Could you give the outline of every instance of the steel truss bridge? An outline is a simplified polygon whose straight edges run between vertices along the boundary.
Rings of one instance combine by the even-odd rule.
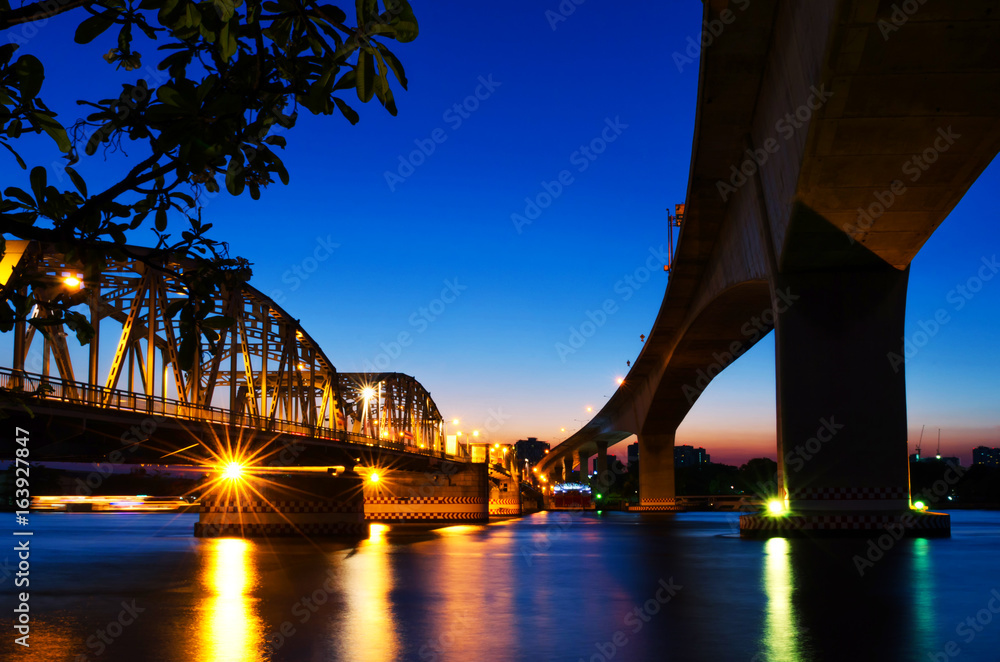
[[[83,267],[51,246],[32,241],[8,241],[0,269],[0,281],[6,297],[30,275],[38,283],[33,292],[36,300],[47,301],[68,290],[84,290],[86,302],[79,307],[96,332],[88,346],[71,349],[63,323],[51,325],[45,335],[23,319],[14,324],[12,368],[0,368],[0,388],[10,396],[25,400],[156,415],[176,419],[214,423],[263,432],[282,433],[443,456],[443,419],[429,392],[413,377],[399,373],[341,373],[312,337],[281,306],[248,284],[217,294],[214,310],[236,321],[230,328],[220,330],[215,353],[198,346],[191,370],[182,370],[179,360],[179,322],[166,314],[174,303],[188,298],[176,274],[206,266],[196,260],[171,260],[149,267],[150,250],[131,246],[128,252],[138,257],[108,261],[98,276],[84,279]],[[30,351],[42,345],[40,366],[34,371],[25,369]],[[44,308],[36,306],[30,315],[44,315]],[[111,361],[104,367],[100,362],[109,355]],[[112,352],[110,338],[117,338]]]

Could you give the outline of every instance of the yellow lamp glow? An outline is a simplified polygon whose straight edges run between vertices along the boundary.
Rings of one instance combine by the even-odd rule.
[[[378,473],[374,472],[369,475],[369,481],[373,483],[378,483],[380,479],[380,477]]]
[[[370,400],[375,394],[375,390],[371,387],[365,387],[362,391],[362,396],[365,401]]]
[[[82,282],[80,279],[74,276],[68,276],[63,279],[64,284],[70,287],[77,287],[81,286]]]
[[[767,506],[770,514],[775,515],[779,515],[783,513],[785,509],[782,501],[777,499],[773,499],[768,502]]]
[[[243,473],[243,466],[236,462],[232,462],[227,464],[223,472],[223,476],[227,479],[232,480],[237,480],[241,478]]]

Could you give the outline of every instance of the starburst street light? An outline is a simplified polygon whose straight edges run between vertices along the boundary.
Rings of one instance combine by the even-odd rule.
[[[375,389],[370,386],[367,386],[362,389],[362,394],[361,392],[363,398],[367,403],[371,398],[375,396]]]
[[[63,283],[69,287],[74,288],[79,288],[82,284],[81,279],[75,276],[67,276],[63,279]]]
[[[229,462],[224,468],[223,473],[223,477],[229,480],[238,480],[242,478],[244,466],[237,462]]]

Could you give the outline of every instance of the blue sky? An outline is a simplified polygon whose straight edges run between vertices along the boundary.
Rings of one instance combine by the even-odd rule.
[[[462,419],[461,429],[485,428],[490,419],[503,422],[490,436],[500,442],[530,435],[556,442],[589,419],[585,407],[599,408],[638,353],[657,313],[667,278],[655,256],[666,243],[667,209],[684,200],[694,121],[697,63],[678,66],[673,58],[701,34],[701,3],[650,3],[639,11],[610,3],[586,2],[553,27],[546,15],[560,4],[519,2],[464,5],[413,2],[421,30],[418,40],[392,48],[406,67],[410,91],[397,91],[398,118],[347,96],[363,118],[354,128],[340,116],[301,116],[283,155],[292,183],[268,188],[260,201],[220,194],[204,210],[216,237],[254,263],[253,285],[276,298],[318,340],[340,371],[360,371],[371,365],[414,375],[428,388],[446,417]],[[997,326],[1000,282],[990,281],[957,312],[947,293],[976,273],[980,260],[999,253],[1000,235],[988,193],[1000,189],[1000,168],[989,168],[912,264],[907,324],[908,334],[944,307],[952,318],[907,364],[909,422],[914,442],[921,424],[943,429],[943,451],[964,457],[978,444],[1000,445]],[[678,442],[706,446],[716,460],[737,463],[758,455],[774,455],[774,341],[768,337],[713,382],[679,430]],[[86,48],[72,44],[72,26],[60,18],[43,27],[23,48],[40,56],[48,69],[43,95],[66,122],[80,112],[71,100],[117,95],[117,81],[135,80],[142,72],[116,72],[100,58],[113,44],[110,32]],[[610,298],[612,312],[576,352],[560,354],[558,347]],[[121,155],[94,156],[81,165],[93,190],[122,164]],[[533,222],[516,227],[511,218],[542,193],[554,198]],[[39,139],[26,151],[32,162],[56,162],[55,148]],[[27,181],[10,158],[0,161],[5,185]],[[338,244],[327,259],[313,262],[319,245]],[[412,341],[397,353],[391,344],[405,331]],[[144,229],[130,238],[135,243],[150,242],[153,233]],[[600,154],[580,152],[596,138]]]

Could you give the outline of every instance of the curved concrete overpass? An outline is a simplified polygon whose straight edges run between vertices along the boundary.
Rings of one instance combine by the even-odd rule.
[[[776,327],[779,489],[802,509],[830,509],[835,494],[851,494],[851,509],[908,506],[904,367],[890,357],[901,354],[908,264],[1000,149],[1000,64],[994,56],[1000,37],[1000,2],[914,1],[912,13],[875,0],[824,0],[806,4],[765,0],[746,3],[706,1],[703,20],[723,30],[702,52],[686,211],[669,282],[654,328],[623,384],[591,421],[554,449],[539,466],[547,474],[598,453],[600,470],[606,447],[635,433],[640,438],[641,504],[652,507],[673,503],[673,434],[711,378]]]

